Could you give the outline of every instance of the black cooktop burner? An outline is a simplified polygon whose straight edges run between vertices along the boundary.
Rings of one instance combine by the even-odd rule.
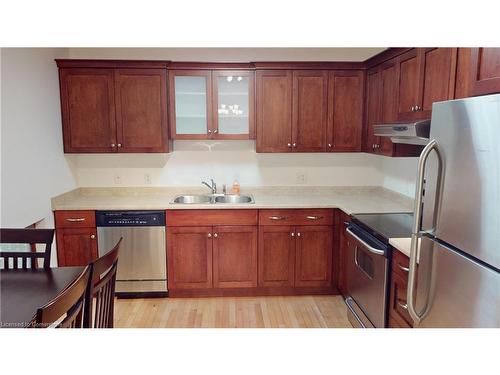
[[[413,213],[384,213],[380,214],[359,214],[353,216],[353,221],[371,232],[379,238],[386,240],[383,242],[388,242],[389,238],[403,238],[411,236],[413,221]]]

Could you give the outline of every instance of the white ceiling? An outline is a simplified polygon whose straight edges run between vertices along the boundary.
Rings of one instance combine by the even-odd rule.
[[[186,61],[235,62],[276,61],[363,61],[381,52],[387,48],[68,48],[69,58],[82,59],[140,59]]]

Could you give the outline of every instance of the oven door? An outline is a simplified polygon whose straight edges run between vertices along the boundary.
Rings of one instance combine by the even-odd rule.
[[[348,297],[346,301],[353,325],[363,327],[373,327],[382,328],[386,326],[387,314],[387,299],[389,268],[389,262],[387,257],[388,251],[388,246],[382,243],[368,233],[356,226],[350,225],[346,230],[348,234],[348,246],[346,278],[346,284]]]

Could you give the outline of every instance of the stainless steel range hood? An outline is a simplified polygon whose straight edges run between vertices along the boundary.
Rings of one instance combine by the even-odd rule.
[[[388,124],[374,125],[374,136],[390,137],[393,143],[399,143],[421,145],[425,145],[429,142],[430,128],[430,120],[422,120],[414,122],[408,123]]]

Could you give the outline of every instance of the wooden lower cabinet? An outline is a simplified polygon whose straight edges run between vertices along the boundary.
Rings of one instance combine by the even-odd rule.
[[[393,250],[392,268],[390,289],[389,310],[389,316],[388,325],[392,328],[413,328],[413,321],[408,311],[407,306],[408,267],[409,261],[408,257],[397,250]]]
[[[214,288],[230,288],[253,287],[257,287],[257,227],[253,226],[218,226],[214,227],[213,242],[213,284]]]
[[[332,254],[333,246],[332,242],[333,236],[333,228],[330,226],[304,226],[295,228],[296,246],[296,261],[295,286],[300,287],[326,287],[331,285],[332,267]]]
[[[187,289],[208,288],[212,288],[212,254],[213,250],[212,243],[212,227],[174,227],[167,229],[167,245],[168,285],[169,289]]]
[[[58,261],[58,267],[71,266],[84,266],[98,258],[97,235],[96,228],[61,228],[56,230],[56,234]]]
[[[347,296],[346,277],[346,263],[348,251],[349,244],[346,229],[347,227],[346,223],[350,220],[350,216],[339,210],[337,213],[336,223],[338,242],[338,253],[334,259],[333,266],[334,264],[334,272],[337,276],[337,287],[339,291],[343,296]]]
[[[295,271],[295,237],[292,236],[294,227],[290,226],[260,226],[259,230],[258,277],[258,285],[264,287],[291,287],[294,285]]]

